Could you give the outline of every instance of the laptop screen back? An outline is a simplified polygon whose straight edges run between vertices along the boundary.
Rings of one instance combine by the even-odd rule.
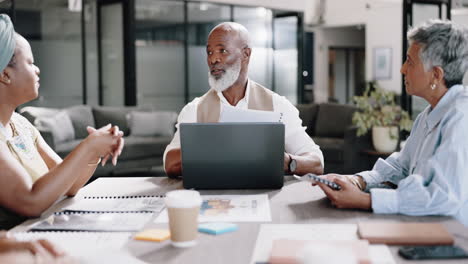
[[[180,132],[182,156],[182,169],[184,188],[212,189],[281,188],[283,184],[284,170],[284,124],[280,123],[182,123],[180,127]]]

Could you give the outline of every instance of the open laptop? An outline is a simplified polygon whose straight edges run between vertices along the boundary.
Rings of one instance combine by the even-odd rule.
[[[184,188],[207,189],[273,189],[282,187],[284,179],[284,152],[285,130],[284,124],[280,123],[181,123],[180,128],[180,133],[182,157],[183,179]]]

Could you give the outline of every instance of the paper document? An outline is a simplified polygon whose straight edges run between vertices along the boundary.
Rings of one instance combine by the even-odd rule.
[[[147,262],[141,260],[134,256],[129,252],[124,249],[118,250],[109,250],[97,251],[90,255],[87,255],[79,258],[80,263],[91,264],[100,264],[104,263],[121,264],[147,264]]]
[[[278,112],[264,111],[244,109],[240,109],[232,106],[222,105],[221,110],[219,122],[278,122],[283,122],[283,113]]]
[[[128,231],[128,232],[141,230],[140,229],[148,222],[153,215],[149,213],[65,213],[61,213],[60,212],[52,215],[46,219],[38,223],[32,227],[32,230],[63,231]]]
[[[268,197],[265,193],[261,195],[202,195],[203,202],[200,209],[199,222],[267,222],[271,221],[271,215]],[[167,223],[168,221],[167,208],[155,219],[155,223]]]
[[[353,224],[262,224],[258,235],[254,251],[250,263],[267,262],[270,256],[273,244],[273,241],[281,239],[312,240],[358,240],[357,229],[357,225]],[[373,264],[396,264],[387,246],[383,245],[369,245],[369,252],[370,258]]]
[[[57,232],[44,231],[40,232],[23,232],[13,233],[13,236],[20,241],[27,241],[41,239],[47,239],[58,246],[72,256],[78,257],[94,253],[94,252],[102,250],[117,250],[122,248],[131,237],[132,233],[128,232]]]
[[[62,209],[65,210],[72,211],[95,212],[154,212],[159,213],[164,207],[164,198],[155,196],[140,196],[136,197],[85,197],[69,206]]]

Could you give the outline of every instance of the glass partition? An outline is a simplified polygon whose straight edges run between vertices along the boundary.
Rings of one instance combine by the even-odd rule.
[[[87,0],[83,2],[84,21],[85,29],[85,48],[86,52],[85,56],[86,66],[86,96],[87,98],[86,103],[90,105],[99,105],[99,85],[98,81],[99,69],[98,59],[97,20],[97,5],[95,0]]]
[[[273,89],[273,63],[272,32],[272,23],[273,15],[271,10],[260,7],[256,8],[248,7],[234,7],[234,21],[239,23],[245,26],[249,32],[251,39],[252,53],[249,66],[249,77],[256,82],[270,89]]]
[[[298,39],[297,17],[280,18],[274,22],[272,9],[193,1],[171,0],[132,0],[135,4],[134,9],[126,5],[113,8],[115,3],[128,3],[122,0],[83,0],[83,7],[76,11],[69,11],[67,1],[47,0],[2,0],[0,4],[0,11],[10,14],[15,19],[15,29],[30,42],[37,64],[41,70],[40,98],[28,104],[37,106],[64,107],[85,103],[89,104],[122,105],[128,96],[136,96],[137,105],[150,105],[153,109],[180,111],[187,102],[203,94],[208,90],[206,54],[205,48],[208,35],[212,28],[221,22],[234,21],[242,24],[249,30],[252,42],[252,55],[250,63],[249,74],[251,79],[287,97],[293,103],[297,103]],[[132,81],[133,75],[127,76],[121,68],[132,64],[125,64],[125,59],[133,59],[133,53],[118,54],[111,49],[121,50],[134,33],[135,39],[136,87],[125,87],[129,77]],[[125,33],[127,29],[119,31],[119,38],[114,34],[116,29],[128,25],[134,30],[128,39]],[[133,12],[130,23],[119,13]],[[278,32],[273,37],[273,30],[276,26]],[[121,70],[111,70],[118,66]],[[124,58],[128,55],[132,58]]]
[[[38,0],[34,1],[26,0],[15,0],[15,9],[16,16],[15,27],[16,31],[25,37],[30,42],[36,65],[41,69],[41,83],[39,99],[29,103],[31,105],[54,107],[64,107],[83,103],[83,88],[81,30],[81,12],[72,12],[68,10],[68,6],[53,0]]]
[[[135,7],[136,64],[137,86],[137,99],[138,105],[150,105],[157,109],[176,111],[180,111],[185,104],[185,56],[184,43],[185,39],[184,34],[184,2],[180,1],[167,1],[135,0]]]
[[[222,22],[230,21],[230,7],[226,5],[220,5],[214,4],[189,2],[187,7],[188,25],[188,73],[189,101],[202,95],[209,90],[208,79],[208,70],[206,50],[207,39],[209,34],[213,27]]]
[[[100,67],[101,81],[102,105],[109,106],[123,106],[125,103],[125,86],[124,55],[124,34],[123,3],[121,2],[114,2],[99,5],[100,21],[100,54],[102,66]]]
[[[298,83],[298,45],[297,41],[298,27],[298,16],[288,16],[286,17],[274,18],[274,86],[277,93],[286,97],[292,104],[297,104],[298,100],[298,89],[297,91]]]

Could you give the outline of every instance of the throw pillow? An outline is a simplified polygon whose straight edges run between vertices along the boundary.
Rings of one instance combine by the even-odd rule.
[[[177,114],[173,112],[146,112],[132,111],[127,116],[130,127],[131,135],[134,136],[173,136],[174,130],[174,126],[177,118]]]
[[[95,127],[94,117],[92,113],[91,106],[85,105],[76,105],[78,106],[73,106],[66,109],[65,110],[69,116],[72,122],[74,128],[75,134],[75,139],[83,139],[87,137],[89,133],[87,131],[87,126]]]
[[[119,127],[119,129],[123,132],[125,136],[128,136],[130,131],[129,127],[127,123],[126,115],[131,111],[126,107],[118,107],[102,106],[97,107],[93,107],[92,112],[93,110],[94,121],[95,119],[96,128],[100,128],[109,124],[115,125]]]
[[[53,136],[55,144],[73,140],[75,138],[75,134],[71,119],[65,111],[61,111],[56,114],[51,116],[38,117],[35,121],[35,125],[41,130],[46,130],[51,132]]]

